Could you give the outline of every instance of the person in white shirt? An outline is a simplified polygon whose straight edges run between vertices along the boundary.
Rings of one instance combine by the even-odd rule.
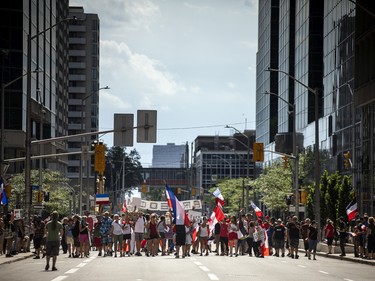
[[[117,256],[118,245],[120,245],[120,257],[124,256],[123,255],[122,247],[123,237],[123,232],[122,225],[119,219],[119,215],[115,213],[114,217],[114,221],[112,222],[111,229],[110,233],[111,233],[114,244],[114,250],[115,254],[114,257],[118,257]]]
[[[144,237],[144,234],[146,222],[145,218],[143,217],[143,213],[138,213],[138,217],[135,223],[134,228],[135,237],[136,245],[136,251],[137,251],[135,255],[138,256],[142,256],[141,252],[140,254],[141,248],[141,243]]]

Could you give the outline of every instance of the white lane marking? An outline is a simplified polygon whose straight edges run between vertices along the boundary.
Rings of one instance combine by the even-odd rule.
[[[202,263],[197,261],[196,261],[193,263],[199,266],[203,264]]]
[[[355,280],[349,279],[343,279],[346,281],[353,281]]]
[[[76,267],[80,268],[88,264],[86,263],[81,263],[76,266]]]
[[[73,268],[64,273],[66,274],[70,274],[74,273],[80,269],[78,268]]]
[[[61,281],[67,278],[69,276],[59,276],[57,277],[50,281]]]
[[[219,278],[214,274],[209,273],[208,276],[210,280],[219,280]]]
[[[330,273],[323,271],[317,271],[323,274],[327,274],[328,275]]]
[[[305,268],[307,267],[303,265],[298,265],[298,267]]]
[[[206,271],[204,272],[209,272],[210,270],[205,266],[199,266],[201,270]]]
[[[91,259],[87,259],[82,262],[87,263],[91,261]]]

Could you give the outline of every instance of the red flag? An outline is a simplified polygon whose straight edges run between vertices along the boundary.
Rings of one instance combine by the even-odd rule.
[[[128,212],[127,211],[126,198],[125,200],[125,197],[123,203],[122,208],[122,212],[124,213]]]

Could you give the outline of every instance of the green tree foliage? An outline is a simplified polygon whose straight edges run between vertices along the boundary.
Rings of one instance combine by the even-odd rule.
[[[293,175],[290,169],[285,169],[278,163],[274,163],[267,167],[260,176],[255,182],[255,186],[258,197],[260,196],[260,200],[266,205],[269,210],[274,211],[286,211],[288,207],[286,203],[286,196],[293,193],[292,186],[292,179]]]
[[[322,217],[321,225],[324,225],[325,220],[323,219],[325,218],[329,218],[334,221],[336,221],[337,215],[338,199],[338,195],[341,184],[341,180],[340,176],[337,171],[335,173],[328,176],[328,179],[325,196],[324,196],[327,213],[326,211],[326,217]],[[324,174],[328,174],[327,170]]]
[[[59,172],[55,171],[48,170],[44,170],[42,173],[43,182],[42,180],[42,192],[49,192],[49,202],[42,202],[45,206],[45,210],[44,212],[48,214],[55,210],[56,210],[62,215],[67,215],[71,213],[71,210],[69,210],[69,203],[72,198],[69,190],[66,186],[69,180],[69,179],[63,177]],[[12,187],[12,197],[10,198],[9,209],[13,209],[16,208],[16,205],[25,206],[25,183],[24,174],[19,174],[10,179],[10,183]],[[39,170],[31,170],[31,185],[39,185]],[[34,200],[36,191],[32,191],[33,202]]]
[[[131,189],[141,184],[142,182],[142,176],[140,172],[142,168],[140,161],[141,158],[138,152],[134,149],[127,154],[124,147],[115,147],[115,146],[107,150],[106,155],[106,165],[104,174],[106,178],[105,187],[106,190],[112,190],[116,189],[121,190],[123,186],[127,192],[131,194]],[[125,181],[123,184],[123,167],[125,167]],[[123,164],[125,160],[125,166]]]
[[[342,179],[338,195],[339,201],[338,199],[337,217],[343,216],[344,218],[346,215],[346,207],[355,196],[354,192],[352,187],[351,178],[350,176],[345,175]]]

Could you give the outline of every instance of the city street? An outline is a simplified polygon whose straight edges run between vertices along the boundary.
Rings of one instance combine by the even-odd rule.
[[[230,257],[215,256],[212,252],[209,257],[194,255],[184,258],[176,259],[172,256],[142,257],[124,257],[120,258],[106,257],[98,257],[96,252],[92,252],[91,258],[75,259],[69,258],[65,255],[60,255],[57,264],[58,271],[44,271],[45,260],[35,260],[30,258],[0,265],[1,279],[9,281],[36,280],[42,281],[83,280],[166,280],[170,279],[182,281],[201,280],[224,280],[228,281],[239,280],[265,280],[269,281],[278,280],[300,280],[313,281],[335,280],[358,281],[374,280],[374,267],[367,264],[354,263],[349,261],[318,256],[316,261],[307,259],[301,255],[299,259],[268,257],[262,259],[248,256]]]

